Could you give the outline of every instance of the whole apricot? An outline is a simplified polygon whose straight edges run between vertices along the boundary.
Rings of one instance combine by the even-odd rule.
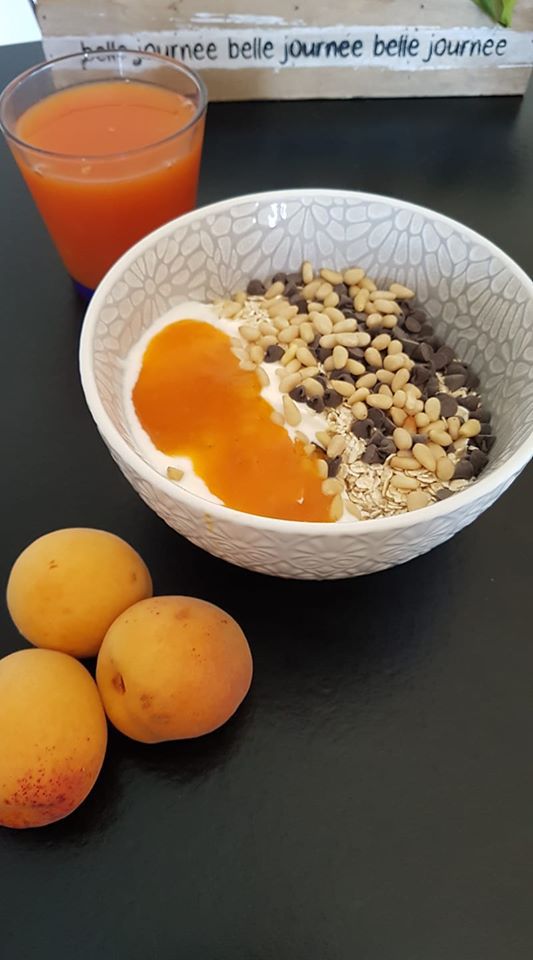
[[[61,651],[79,657],[95,656],[107,630],[116,617],[134,603],[152,595],[152,582],[148,569],[136,551],[122,539],[108,532],[89,528],[70,528],[51,532],[34,541],[19,556],[12,568],[7,585],[7,603],[10,614],[19,632],[33,645]]]
[[[144,743],[196,737],[211,732],[226,722],[238,708],[249,689],[252,676],[252,656],[245,636],[238,624],[223,610],[205,601],[185,596],[164,596],[141,601],[126,611],[112,624],[105,637],[98,656],[96,678],[106,712],[114,726],[131,738]]]
[[[89,673],[78,661],[65,654],[49,650],[25,649],[0,659],[0,825],[17,828],[42,826],[63,818],[79,806],[93,787],[103,763],[107,740],[107,727],[105,715],[96,685]]]

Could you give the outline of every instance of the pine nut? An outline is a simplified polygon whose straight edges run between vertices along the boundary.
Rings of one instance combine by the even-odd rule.
[[[439,445],[444,447],[449,446],[452,442],[452,438],[447,431],[440,429],[429,429],[429,436],[430,440]]]
[[[277,411],[273,411],[270,416],[271,421],[277,425],[284,426],[284,419],[282,415]]]
[[[329,333],[331,334],[322,335],[319,341],[320,346],[328,349],[332,349],[337,343],[337,335]]]
[[[235,317],[242,309],[241,304],[229,301],[224,304],[222,310],[222,314],[221,314],[223,318],[231,319]]]
[[[393,372],[382,369],[380,369],[375,372],[377,377],[380,382],[389,386],[392,384],[393,376]],[[392,396],[392,389],[391,394]]]
[[[406,368],[402,368],[395,373],[392,383],[393,392],[400,390],[407,384],[410,375],[408,370]]]
[[[251,360],[241,360],[239,364],[240,369],[249,372],[255,371],[257,368],[255,363]]]
[[[401,308],[394,300],[380,299],[373,300],[373,306],[376,311],[387,316],[392,315],[397,315],[401,313]]]
[[[413,396],[415,398],[421,398],[421,390],[415,385],[410,383],[406,383],[405,387],[404,387],[406,394]]]
[[[467,447],[468,443],[468,438],[460,437],[455,441],[454,445],[456,452],[459,453],[463,451]]]
[[[263,363],[264,357],[264,351],[262,347],[256,344],[251,346],[249,352],[250,358],[254,363],[259,364]]]
[[[319,458],[317,461],[317,470],[318,474],[321,479],[326,479],[328,476],[328,465],[326,460]]]
[[[415,415],[418,413],[423,411],[424,405],[422,400],[415,399],[412,395],[408,395],[405,403],[404,408],[409,415]]]
[[[290,426],[297,426],[302,420],[301,414],[293,400],[285,394],[282,399],[284,415],[287,422]]]
[[[370,295],[370,299],[373,301],[379,300],[388,301],[395,301],[395,295],[389,290],[378,290],[371,291]]]
[[[393,422],[397,426],[402,426],[406,420],[407,416],[403,409],[393,406],[390,411],[390,416]]]
[[[324,280],[328,282],[334,286],[339,284],[343,282],[343,274],[328,268],[322,268],[320,271],[320,275]]]
[[[397,326],[398,320],[394,315],[390,314],[384,316],[382,322],[382,327],[388,329],[392,329]]]
[[[335,334],[336,338],[338,344],[345,347],[355,347],[360,345],[360,341],[361,333],[343,333]]]
[[[352,396],[355,391],[355,387],[351,383],[334,379],[329,381],[332,388],[343,397],[348,398]]]
[[[357,312],[363,311],[368,301],[369,297],[369,291],[365,289],[361,289],[354,298],[354,307]]]
[[[268,375],[264,369],[259,365],[256,370],[257,376],[261,387],[269,387],[270,381]]]
[[[315,445],[311,443],[306,443],[304,446],[304,452],[307,456],[311,456],[315,453],[316,449]]]
[[[329,356],[323,363],[323,369],[327,372],[329,372],[336,368],[336,365],[334,361],[332,356]]]
[[[298,348],[296,343],[292,342],[288,347],[283,355],[280,360],[280,364],[283,366],[287,366],[296,356],[297,350]]]
[[[381,314],[377,313],[372,313],[367,316],[366,321],[366,325],[368,329],[374,329],[382,327],[382,318]]]
[[[184,475],[184,471],[178,468],[172,466],[168,466],[166,471],[167,477],[171,480],[178,482],[182,479]]]
[[[339,370],[344,368],[349,358],[348,350],[342,345],[336,345],[333,350],[333,360],[335,365],[335,369]]]
[[[401,341],[395,339],[390,342],[388,349],[388,355],[395,355],[403,352],[403,346]]]
[[[365,351],[364,356],[366,361],[368,365],[379,369],[382,365],[382,360],[381,355],[378,350],[372,347],[368,347]]]
[[[316,365],[316,359],[308,348],[309,347],[299,347],[296,352],[296,357],[299,362],[304,366],[311,367]]]
[[[402,300],[412,299],[415,295],[414,291],[407,287],[398,283],[392,283],[389,288],[396,298]]]
[[[394,406],[398,408],[403,408],[406,402],[407,396],[403,390],[399,389],[394,392],[393,395]],[[394,379],[391,388],[394,389]]]
[[[310,366],[302,369],[301,374],[307,378],[313,378],[317,376],[320,372],[318,366]]]
[[[448,481],[452,479],[455,470],[455,466],[452,460],[448,457],[444,456],[437,461],[436,472],[437,477],[442,481]]]
[[[345,318],[343,313],[335,307],[327,307],[324,311],[325,315],[329,317],[333,324],[340,322],[344,322],[346,318]]]
[[[382,351],[386,349],[391,342],[391,338],[389,334],[382,333],[376,336],[371,342],[371,346],[376,349]]]
[[[314,273],[312,265],[309,261],[304,261],[301,268],[302,280],[305,285],[306,285],[313,281]]]
[[[357,284],[353,284],[349,286],[348,290],[348,294],[352,299],[353,300],[361,290],[360,286]]]
[[[305,389],[306,393],[309,397],[322,397],[324,393],[324,388],[321,382],[312,378],[307,377],[307,378],[303,380],[302,385]]]
[[[292,325],[280,331],[278,339],[281,344],[288,343],[297,338],[299,334],[299,327]]]
[[[354,394],[350,398],[349,402],[353,410],[353,405],[359,402],[364,401],[370,392],[368,388],[363,387],[356,389]]]
[[[327,449],[327,456],[329,459],[333,459],[342,454],[346,447],[346,441],[345,437],[339,434],[336,434],[329,443]]]
[[[359,507],[349,499],[344,499],[344,505],[350,514],[351,514],[359,520],[363,519],[362,518],[361,512]]]
[[[408,431],[398,426],[393,432],[393,440],[398,450],[410,450],[412,446],[412,438]]]
[[[239,333],[246,341],[251,342],[255,341],[259,339],[261,335],[261,333],[258,326],[248,325],[250,324],[244,324],[239,327]]]
[[[352,404],[351,407],[352,412],[355,418],[356,419],[361,421],[367,419],[368,412],[366,404],[361,401],[359,401]]]
[[[408,511],[412,511],[423,508],[429,504],[431,500],[431,498],[427,491],[417,490],[419,491],[414,491],[408,494],[406,498],[406,503]]]
[[[446,456],[446,454],[443,448],[437,444],[431,442],[427,444],[428,448],[431,452],[437,461],[442,458]]]
[[[394,475],[390,482],[392,486],[400,490],[409,491],[418,489],[418,481],[414,478],[401,475]]]
[[[398,469],[406,471],[409,470],[420,470],[420,463],[415,459],[411,457],[405,457],[393,456],[390,461],[390,466],[394,469]]]
[[[447,429],[450,435],[454,441],[458,438],[461,425],[461,420],[457,417],[454,416],[447,419]]]
[[[321,446],[326,450],[332,438],[332,436],[329,432],[324,430],[320,430],[315,433],[316,439]]]
[[[417,426],[421,428],[427,426],[430,422],[429,418],[427,414],[423,412],[419,412],[415,414],[415,422]]]
[[[392,392],[390,388],[387,383],[382,383],[378,389],[378,393],[381,395],[388,396],[392,398]],[[379,375],[379,370],[378,373]]]
[[[297,374],[290,374],[284,377],[280,380],[279,389],[281,393],[290,393],[291,390],[300,383],[300,376]]]
[[[324,308],[337,307],[340,301],[339,295],[334,291],[325,297],[323,302],[324,304]]]
[[[365,275],[365,271],[360,268],[350,268],[344,271],[343,278],[344,283],[350,286],[354,284],[359,284]]]
[[[413,447],[412,452],[415,459],[426,469],[431,472],[435,472],[436,466],[436,461],[432,453],[428,449],[426,445],[421,443],[416,443]]]
[[[263,336],[269,336],[273,335],[276,336],[277,332],[276,328],[270,323],[266,321],[262,321],[258,324],[260,332]]]
[[[425,411],[428,416],[430,421],[435,421],[439,420],[440,416],[441,408],[440,400],[435,397],[430,397],[425,403]]]
[[[270,286],[267,290],[264,295],[264,299],[269,300],[282,294],[285,286],[283,282],[277,281]]]
[[[299,330],[300,336],[304,341],[306,343],[312,343],[315,337],[315,331],[312,324],[308,322],[303,322],[305,323],[300,323]]]
[[[327,496],[334,496],[341,493],[344,489],[343,485],[339,479],[333,478],[328,478],[321,484],[322,493]]]
[[[405,353],[398,353],[397,354],[384,356],[383,365],[386,369],[395,372],[405,366],[409,359]]]
[[[366,367],[360,361],[349,358],[344,368],[350,373],[357,377],[363,375],[366,371]]]
[[[310,313],[310,319],[318,333],[322,335],[328,335],[332,333],[333,327],[331,320],[326,314],[320,313],[314,311]]]
[[[298,313],[298,309],[296,306],[292,305],[285,300],[281,299],[277,299],[270,302],[267,307],[269,315],[272,319],[276,316],[283,316],[288,319],[294,316]]]
[[[372,339],[370,333],[363,331],[356,334],[358,339],[356,346],[364,348],[370,344]]]
[[[333,521],[337,521],[341,519],[344,511],[343,500],[339,493],[333,499],[330,509],[330,516]]]
[[[328,282],[324,280],[319,286],[314,295],[318,301],[323,301],[326,296],[333,291],[332,285]]]
[[[303,297],[307,300],[314,300],[316,293],[322,284],[321,280],[316,279],[311,281],[304,286],[302,290]]]
[[[312,301],[308,301],[307,305],[308,309],[308,312],[322,312],[324,308],[324,304],[322,302]]]
[[[459,432],[459,436],[466,438],[471,438],[479,434],[481,429],[481,425],[480,421],[474,418],[471,418],[464,423],[460,428]]]
[[[285,370],[286,374],[291,374],[295,373],[299,371],[301,367],[300,361],[296,357],[286,365]]]
[[[290,324],[287,318],[283,317],[276,317],[272,321],[272,325],[276,328],[277,332],[288,328]]]
[[[393,402],[391,397],[383,395],[378,393],[379,394],[370,394],[367,398],[366,402],[368,406],[376,408],[383,410],[389,410],[392,406]]]
[[[242,305],[246,302],[247,296],[246,292],[243,290],[239,290],[241,291],[238,291],[234,294],[232,299]]]
[[[357,329],[357,321],[353,318],[344,318],[343,320],[335,323],[333,328],[335,333],[354,333]]]
[[[368,290],[369,293],[375,291],[377,288],[376,284],[369,278],[365,276],[365,277],[358,281],[360,286],[364,289]]]
[[[357,379],[356,383],[356,387],[360,388],[362,387],[366,387],[370,389],[374,387],[377,382],[377,376],[373,373],[367,373]]]

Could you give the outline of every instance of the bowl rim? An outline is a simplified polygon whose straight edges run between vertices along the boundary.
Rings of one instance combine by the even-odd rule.
[[[316,534],[329,536],[354,535],[373,530],[378,534],[413,526],[447,517],[498,489],[507,480],[511,481],[533,456],[533,431],[524,439],[515,453],[489,475],[442,501],[431,504],[419,511],[408,512],[386,517],[341,523],[288,520],[247,513],[208,500],[179,486],[160,474],[129,446],[114,425],[107,413],[100,398],[94,375],[92,348],[96,323],[110,288],[119,280],[126,267],[147,248],[176,229],[201,217],[226,211],[236,204],[278,202],[322,198],[326,199],[345,198],[371,203],[384,203],[437,219],[486,247],[488,251],[501,260],[529,291],[533,301],[533,281],[517,263],[490,240],[469,227],[443,214],[418,204],[381,194],[321,187],[311,188],[306,187],[258,192],[236,196],[199,207],[164,224],[137,242],[116,261],[99,284],[86,311],[80,337],[79,364],[82,387],[89,410],[106,444],[120,456],[134,473],[169,497],[190,507],[193,511],[242,526],[283,533]]]

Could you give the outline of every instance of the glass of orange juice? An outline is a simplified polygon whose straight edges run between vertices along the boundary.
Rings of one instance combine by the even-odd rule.
[[[0,96],[0,125],[22,174],[67,269],[81,293],[89,297],[107,270],[132,244],[158,226],[195,207],[207,98],[204,83],[193,71],[169,58],[137,51],[120,50],[109,53],[96,52],[74,54],[37,65],[13,80]]]

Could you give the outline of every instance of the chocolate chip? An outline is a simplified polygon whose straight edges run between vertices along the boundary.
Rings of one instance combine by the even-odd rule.
[[[421,324],[414,314],[406,317],[405,323],[404,325],[406,330],[410,332],[410,333],[419,334],[421,330]]]
[[[448,364],[447,373],[451,374],[458,373],[462,374],[466,374],[466,368],[463,364],[455,360],[453,360]]]
[[[410,382],[416,386],[419,387],[427,383],[431,375],[431,368],[427,365],[420,364],[415,364],[411,371]]]
[[[372,444],[373,444],[378,448],[385,439],[384,434],[380,430],[376,428],[372,433],[370,439]]]
[[[247,286],[246,291],[250,296],[259,296],[263,295],[266,291],[265,285],[258,279],[253,279],[249,281]]]
[[[290,280],[286,285],[284,291],[284,296],[289,299],[296,294],[300,296],[301,295],[296,284]]]
[[[302,285],[303,281],[302,277],[301,270],[300,271],[292,272],[287,275],[287,280],[294,283],[298,285]]]
[[[272,276],[272,283],[282,282],[283,284],[287,283],[288,277],[286,273],[284,272],[278,272]]]
[[[323,374],[319,374],[314,377],[314,378],[317,382],[321,384],[324,389],[327,387],[327,377]]]
[[[460,397],[460,405],[466,408],[470,412],[477,411],[479,404],[479,397],[474,394],[469,394],[464,397]]]
[[[481,450],[475,447],[470,450],[469,459],[475,475],[476,477],[486,465],[488,462],[488,456]]]
[[[479,385],[480,381],[478,376],[472,370],[468,369],[466,376],[466,384],[467,388],[472,389],[476,389]]]
[[[354,420],[351,427],[352,434],[358,438],[363,439],[368,439],[373,428],[373,423],[369,418],[364,420]]]
[[[270,363],[279,361],[284,354],[284,350],[280,345],[274,344],[267,347],[264,358],[265,362]]]
[[[474,469],[470,461],[464,458],[458,462],[455,468],[453,479],[455,480],[459,479],[470,480],[474,475]]]
[[[295,401],[301,403],[306,402],[307,396],[305,389],[301,386],[297,386],[293,389],[289,393],[290,398]]]
[[[288,299],[292,306],[297,305],[299,313],[307,313],[307,302],[302,296],[300,292],[298,292]]]
[[[381,428],[385,420],[385,415],[381,409],[377,408],[370,408],[368,411],[368,417],[376,428]]]
[[[479,448],[482,452],[487,453],[491,450],[495,442],[496,438],[494,435],[487,435],[479,434],[473,441]]]
[[[322,397],[315,396],[307,399],[307,405],[313,410],[317,413],[323,413],[325,406]]]
[[[458,402],[454,397],[446,393],[438,393],[437,398],[440,402],[440,412],[442,417],[446,418],[455,416],[458,408]]]
[[[413,352],[413,359],[420,362],[425,363],[433,363],[433,349],[429,344],[425,343],[419,343]]]
[[[410,308],[410,315],[414,317],[418,320],[421,325],[427,324],[427,316],[424,310],[418,307],[414,308]]]
[[[349,296],[344,293],[340,295],[339,306],[341,309],[345,307],[352,309],[353,307],[353,300]]]
[[[439,489],[435,494],[437,501],[442,501],[448,498],[453,495],[453,491],[446,488]]]
[[[379,446],[379,450],[381,454],[383,454],[385,459],[392,454],[396,453],[396,446],[393,440],[389,437],[385,437]]]
[[[342,462],[342,456],[338,456],[328,461],[328,477],[335,477],[339,470],[340,466]]]
[[[433,360],[435,370],[440,371],[446,368],[449,363],[453,360],[455,354],[453,349],[446,345],[440,345],[436,351]],[[431,346],[435,346],[434,342]]]
[[[369,444],[366,448],[361,458],[362,462],[367,464],[371,464],[380,463],[380,458],[378,450],[373,444]]]
[[[465,385],[465,376],[461,374],[453,374],[451,375],[447,375],[444,377],[444,381],[447,387],[452,391],[457,390],[461,388]]]
[[[339,406],[343,401],[342,396],[333,389],[328,387],[324,392],[323,400],[325,407],[331,408],[335,408]]]
[[[338,284],[334,285],[333,290],[339,297],[339,298],[346,297],[348,289],[347,285],[343,283]]]
[[[333,349],[320,346],[316,350],[317,359],[322,363],[328,358],[332,355]]]
[[[428,397],[436,395],[440,388],[439,382],[436,376],[432,375],[428,380],[425,386],[425,392]]]
[[[422,324],[422,328],[420,332],[420,337],[425,340],[429,338],[433,337],[434,333],[433,327],[430,323],[426,321],[426,322]]]
[[[360,361],[364,359],[364,349],[357,347],[348,348],[348,353],[350,358]]]
[[[490,423],[491,417],[490,411],[485,408],[481,407],[476,411],[476,418],[483,423]]]
[[[395,428],[395,424],[391,421],[387,415],[384,415],[384,419],[380,427],[382,433],[387,435],[391,435]]]
[[[409,357],[412,357],[418,345],[416,341],[408,339],[404,338],[400,338],[402,342],[403,350]],[[396,327],[395,332],[396,332]]]
[[[355,382],[355,378],[349,373],[343,369],[344,370],[335,370],[331,371],[329,375],[331,380],[337,380],[348,383],[353,385]]]
[[[355,314],[355,318],[358,322],[358,323],[362,324],[362,328],[367,332],[368,332],[366,325],[367,314],[363,312],[357,312],[356,310]]]
[[[429,437],[425,434],[421,434],[413,433],[411,435],[413,444],[417,443],[421,443],[423,444],[427,443]]]

